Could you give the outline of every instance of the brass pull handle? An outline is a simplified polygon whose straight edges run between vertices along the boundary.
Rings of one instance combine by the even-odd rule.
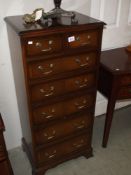
[[[55,116],[51,115],[48,115],[44,112],[40,113],[47,119],[53,118]]]
[[[81,124],[77,123],[74,123],[74,124],[76,128],[77,129],[81,129],[85,127],[85,121],[83,120],[82,119]]]
[[[73,146],[77,148],[82,147],[84,144],[84,140],[82,139],[78,145],[78,143],[74,143]]]
[[[41,47],[42,45],[42,43],[38,42],[37,41],[35,45],[37,46],[35,47]]]
[[[85,103],[86,105],[87,102],[85,98],[83,101],[83,104],[85,105],[80,105],[80,104],[76,102],[75,104],[78,109],[82,109],[86,107]]]
[[[49,140],[55,137],[56,131],[54,130],[52,131],[52,135],[50,136],[49,137],[47,133],[44,133],[44,136],[47,137],[48,141]]]
[[[45,153],[46,156],[50,159],[56,156],[56,149],[55,151],[54,149],[53,154],[49,155],[49,153]]]
[[[48,97],[53,95],[54,93],[54,86],[51,86],[50,89],[51,92],[47,94],[43,95],[47,97]],[[42,87],[40,90],[41,93],[45,93],[46,92]]]
[[[85,125],[81,125],[77,126],[77,129],[81,129],[85,127]]]
[[[53,115],[47,115],[47,113],[45,112],[40,113],[47,119],[53,118],[55,116]],[[55,109],[53,107],[51,111],[52,114],[55,113]]]
[[[52,96],[54,93],[55,92],[52,92],[44,95],[47,97]]]
[[[74,144],[73,146],[77,148],[79,148],[83,146],[83,144]]]
[[[76,80],[75,83],[75,84],[79,86],[79,88],[82,88],[87,86],[87,84],[88,80],[86,79],[84,79],[84,84],[80,84],[80,81]]]
[[[81,66],[79,67],[83,67],[88,66],[88,62],[90,58],[87,56],[85,60],[86,60],[86,63],[81,63],[81,59],[80,58],[76,58],[75,61]]]
[[[51,71],[53,70],[46,71],[45,73],[44,68],[41,64],[40,66],[39,64],[38,69],[39,70],[44,74],[47,75],[53,72]],[[55,67],[54,66],[52,63],[48,66],[51,68]]]
[[[46,49],[42,49],[41,51],[43,52],[47,52],[52,50],[52,48],[50,47]]]
[[[78,109],[82,109],[86,107],[85,105],[78,106],[80,105],[77,103],[74,104],[76,105]]]
[[[39,70],[43,71],[44,70],[43,66],[39,65],[38,68]]]
[[[52,70],[42,73],[46,75],[47,75],[53,72],[52,71]]]

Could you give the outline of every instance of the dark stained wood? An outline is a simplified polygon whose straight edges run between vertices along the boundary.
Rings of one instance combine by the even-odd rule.
[[[4,139],[3,132],[5,129],[5,127],[0,113],[0,174],[5,175],[13,175],[13,172],[11,166],[10,161],[8,157],[8,153],[7,152],[5,143]]]
[[[101,57],[100,68],[99,75],[98,90],[108,99],[108,103],[106,115],[105,126],[104,130],[103,141],[102,143],[103,147],[106,147],[108,141],[110,130],[113,117],[113,113],[116,101],[118,100],[122,100],[131,98],[131,86],[130,88],[131,82],[131,60],[128,56],[127,52],[126,52],[125,48],[119,48],[117,49],[116,49],[105,51],[102,52]]]
[[[77,13],[76,18],[78,19],[78,23],[73,24],[69,18],[61,18],[61,20],[55,20],[48,27],[40,21],[34,24],[23,24],[22,16],[8,17],[5,20],[8,25],[12,27],[20,38],[22,50],[22,58],[23,62],[28,105],[29,119],[25,121],[29,123],[31,132],[31,137],[27,138],[24,132],[22,141],[23,143],[23,147],[27,154],[32,165],[32,173],[35,175],[43,175],[47,169],[51,168],[60,163],[82,155],[88,157],[92,156],[92,149],[91,145],[94,116],[94,111],[95,105],[99,63],[101,48],[102,31],[104,23],[81,14]],[[75,39],[73,42],[69,42],[69,37],[73,36]],[[23,131],[25,128],[23,117],[21,117]],[[17,48],[18,42],[15,47]]]
[[[64,17],[60,19],[56,20],[49,24],[49,26],[43,24],[40,21],[34,24],[26,24],[23,19],[23,16],[16,16],[6,17],[5,20],[17,33],[21,35],[26,33],[29,35],[28,33],[34,31],[35,33],[40,32],[46,31],[48,34],[48,31],[49,29],[53,31],[59,30],[64,29],[62,30],[67,30],[71,31],[71,27],[73,30],[79,27],[81,27],[88,24],[88,26],[92,25],[93,27],[93,24],[96,29],[96,22],[98,26],[99,25],[103,26],[104,23],[100,21],[85,15],[79,14],[81,13],[76,12],[76,18],[78,21],[78,23],[72,24],[70,18]],[[87,27],[86,25],[85,27]]]

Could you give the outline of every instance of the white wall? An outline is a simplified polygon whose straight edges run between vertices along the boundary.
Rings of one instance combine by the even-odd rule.
[[[9,47],[8,42],[6,27],[5,23],[3,19],[6,16],[18,15],[21,14],[30,13],[36,8],[42,7],[47,11],[48,11],[53,8],[53,0],[38,0],[40,1],[34,0],[3,0],[0,4],[0,111],[3,117],[4,122],[6,127],[5,138],[7,146],[7,149],[11,149],[20,145],[21,145],[21,139],[22,135],[20,122],[19,117],[19,112],[16,94],[15,91],[15,85],[13,75],[12,67],[11,63]],[[75,10],[84,14],[90,15],[90,0],[82,0],[80,3],[80,0],[63,0],[62,6],[64,9],[71,10]]]

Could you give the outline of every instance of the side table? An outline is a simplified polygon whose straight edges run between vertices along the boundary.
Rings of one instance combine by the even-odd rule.
[[[102,146],[105,147],[107,146],[110,130],[112,122],[114,109],[116,101],[118,100],[122,100],[131,98],[131,60],[128,56],[127,52],[126,52],[125,48],[119,48],[117,49],[116,49],[105,51],[102,52],[101,59],[99,74],[98,88],[99,92],[103,94],[108,100],[108,104],[107,108],[105,124],[104,131]]]
[[[8,154],[6,148],[4,139],[3,134],[3,132],[5,129],[3,121],[1,115],[0,116],[0,174],[3,175],[13,175],[13,173],[10,162],[8,156]]]

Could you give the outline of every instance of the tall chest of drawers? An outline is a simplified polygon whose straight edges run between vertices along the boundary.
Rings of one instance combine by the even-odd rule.
[[[82,155],[89,157],[92,155],[92,149],[91,145],[94,114],[96,95],[97,80],[101,47],[102,32],[104,23],[84,15],[76,13],[76,17],[79,23],[71,23],[70,19],[66,17],[58,21],[53,21],[51,26],[46,26],[40,22],[33,24],[25,24],[22,20],[22,16],[7,17],[6,19],[11,53],[12,57],[12,65],[17,65],[16,61],[23,60],[26,91],[26,99],[28,103],[28,116],[24,112],[24,108],[21,107],[26,104],[21,100],[25,96],[21,94],[24,88],[24,84],[20,86],[20,77],[19,66],[13,66],[15,82],[16,84],[16,94],[17,94],[21,120],[21,124],[23,132],[23,137],[22,141],[24,150],[26,151],[33,168],[33,174],[41,175],[48,169],[60,163]]]

